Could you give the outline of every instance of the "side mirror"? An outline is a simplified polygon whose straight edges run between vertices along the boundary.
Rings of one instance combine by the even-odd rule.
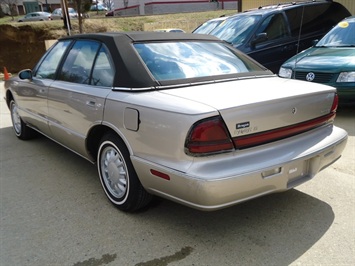
[[[261,42],[266,41],[268,40],[267,33],[264,32],[262,33],[257,34],[255,38],[253,39],[255,40],[252,40],[251,44],[254,48],[256,44]]]
[[[28,79],[32,80],[32,70],[28,69],[27,69],[20,71],[18,75],[20,79]]]

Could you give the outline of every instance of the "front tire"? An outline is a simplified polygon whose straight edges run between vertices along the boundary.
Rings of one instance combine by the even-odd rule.
[[[27,126],[23,121],[19,114],[18,109],[18,107],[15,101],[13,100],[11,100],[10,105],[10,110],[12,123],[15,134],[19,139],[26,140],[33,138],[35,134],[35,131]]]
[[[111,202],[113,204],[119,209],[123,211],[132,212],[140,209],[146,206],[151,200],[152,196],[148,193],[145,190],[141,184],[131,162],[127,148],[121,139],[113,133],[109,133],[104,136],[101,141],[99,146],[97,158],[97,165],[101,183],[106,195]]]

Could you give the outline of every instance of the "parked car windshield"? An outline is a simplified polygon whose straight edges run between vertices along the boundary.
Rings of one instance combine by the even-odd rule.
[[[156,80],[171,80],[202,77],[217,75],[233,74],[245,72],[258,71],[263,70],[262,68],[248,59],[242,56],[240,57],[222,43],[218,42],[194,42],[190,42],[142,43],[136,43],[134,46],[143,61]]]
[[[210,20],[204,23],[194,30],[193,33],[206,34],[208,34],[224,21],[227,18],[219,18],[221,19],[216,19]]]
[[[242,44],[248,37],[251,33],[254,28],[253,26],[261,19],[261,15],[250,15],[246,16],[240,15],[239,16],[231,17],[227,19],[214,29],[210,34],[215,36],[225,41],[234,45]]]
[[[352,20],[352,22],[346,20],[341,22],[321,39],[317,44],[316,47],[355,47],[355,20]]]

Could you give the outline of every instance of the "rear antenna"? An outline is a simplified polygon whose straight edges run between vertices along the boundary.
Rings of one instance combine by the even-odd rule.
[[[299,30],[298,39],[296,53],[297,54],[299,53],[300,41],[302,30],[303,21],[304,17],[304,8],[306,7],[302,6],[302,12],[300,26]],[[297,58],[295,61],[295,64],[294,69],[296,69],[297,62]],[[293,78],[295,78],[295,71],[293,71]]]

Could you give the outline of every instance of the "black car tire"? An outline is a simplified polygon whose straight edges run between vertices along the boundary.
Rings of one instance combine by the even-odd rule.
[[[145,190],[140,182],[131,162],[128,151],[125,144],[123,142],[119,137],[112,133],[107,133],[101,140],[98,151],[97,158],[97,163],[100,180],[105,193],[112,204],[122,211],[131,212],[138,210],[148,205],[152,198],[152,196]]]
[[[18,108],[16,102],[13,100],[11,100],[10,105],[10,110],[12,123],[15,134],[19,139],[26,140],[33,138],[35,135],[35,131],[27,126],[23,121],[18,112]]]

